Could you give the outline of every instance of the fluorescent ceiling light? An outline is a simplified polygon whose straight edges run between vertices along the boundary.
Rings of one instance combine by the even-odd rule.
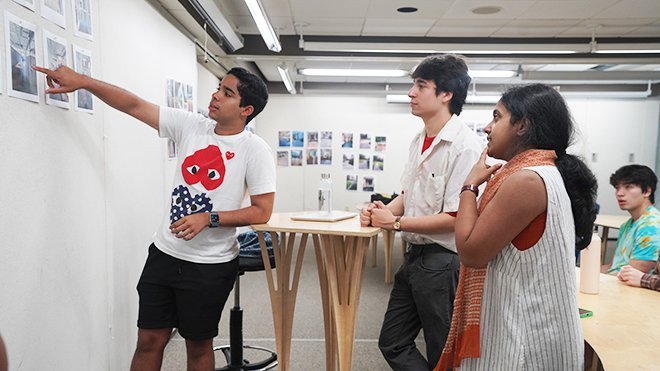
[[[282,48],[277,35],[268,19],[260,0],[244,0],[251,14],[268,49],[274,52],[280,52]]]
[[[244,45],[242,36],[236,33],[233,25],[226,19],[213,0],[189,0],[190,5],[193,7],[202,18],[207,25],[209,27],[219,36],[223,38],[227,47],[232,51],[242,48]]]
[[[604,54],[656,54],[660,54],[660,49],[635,49],[631,50],[621,49],[613,49],[609,50],[596,50],[595,53]]]
[[[289,72],[288,67],[284,66],[279,66],[278,64],[277,68],[279,73],[286,88],[289,92],[290,94],[295,95],[296,93],[295,84],[292,79]]]
[[[466,99],[466,103],[471,104],[494,104],[498,102],[501,96],[499,95],[477,95],[469,94]],[[386,97],[386,103],[410,103],[410,99],[407,95],[403,94],[387,94]]]
[[[498,44],[494,43],[486,44],[441,44],[419,43],[378,43],[356,42],[322,42],[306,41],[304,45],[304,50],[309,51],[328,51],[362,53],[397,53],[428,54],[445,53],[468,54],[571,54],[579,52],[587,52],[590,47],[586,44]]]
[[[628,91],[618,92],[606,91],[584,92],[560,92],[560,94],[566,98],[601,98],[624,99],[641,99],[646,98],[650,96],[651,92],[647,90],[648,91]]]
[[[306,76],[331,76],[354,77],[401,77],[408,76],[409,72],[405,70],[395,69],[391,69],[387,70],[383,69],[331,69],[309,68],[299,70],[299,73]]]
[[[512,77],[516,75],[516,71],[496,70],[487,70],[479,71],[471,70],[467,73],[473,78],[503,78]]]

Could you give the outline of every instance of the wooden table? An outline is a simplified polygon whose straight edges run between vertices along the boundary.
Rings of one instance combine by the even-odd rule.
[[[604,264],[604,260],[606,252],[607,243],[609,228],[613,228],[618,229],[624,222],[631,217],[628,215],[614,215],[598,214],[594,224],[603,228],[603,231],[601,245],[601,264]]]
[[[593,317],[580,319],[585,339],[596,352],[603,363],[604,369],[608,371],[625,370],[660,370],[660,353],[656,347],[660,342],[660,321],[657,316],[657,311],[660,306],[660,292],[643,288],[631,287],[619,281],[616,276],[601,274],[599,294],[594,295],[578,292],[578,303],[580,308],[587,309],[593,311]],[[579,268],[578,270],[578,288],[579,286]]]
[[[294,221],[289,218],[293,213],[277,213],[272,215],[268,223],[250,226],[258,233],[267,277],[275,330],[276,344],[279,363],[278,368],[282,371],[290,370],[290,360],[292,328],[296,297],[305,248],[309,236],[312,236],[316,257],[322,299],[326,350],[326,370],[336,370],[335,360],[338,355],[338,367],[340,371],[351,370],[356,321],[363,272],[370,239],[379,233],[379,228],[360,226],[358,217],[336,222],[320,222]],[[273,247],[277,270],[271,270],[268,260],[263,232],[280,233],[280,243],[273,237]],[[296,234],[300,234],[299,244],[294,266],[293,255]]]

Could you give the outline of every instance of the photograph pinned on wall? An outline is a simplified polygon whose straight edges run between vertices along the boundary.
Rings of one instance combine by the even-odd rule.
[[[93,40],[92,23],[92,19],[91,0],[72,0],[72,5],[74,20],[74,33],[75,35],[89,40]]]
[[[291,145],[291,132],[289,131],[279,131],[278,134],[278,146],[281,147],[290,147]]]
[[[15,0],[13,1],[33,11],[35,11],[35,0]]]
[[[303,150],[301,149],[292,150],[294,149],[291,150],[291,166],[302,166],[303,164]]]
[[[383,171],[384,169],[384,160],[383,156],[379,155],[373,155],[372,170],[377,171]]]
[[[374,177],[372,176],[366,176],[361,179],[363,179],[362,184],[362,190],[368,192],[374,192]]]
[[[66,28],[65,7],[65,0],[41,0],[41,15],[46,19],[54,23],[64,29]]]
[[[67,50],[67,41],[63,38],[57,36],[46,30],[43,30],[44,42],[44,46],[45,64],[47,68],[54,70],[63,65],[66,66],[70,65]],[[65,93],[58,93],[56,94],[46,94],[46,103],[52,105],[70,110],[70,102],[69,95]],[[54,87],[60,87],[57,83],[53,82]]]
[[[321,149],[320,152],[320,164],[323,165],[331,165],[332,163],[332,149]]]
[[[333,135],[332,131],[321,131],[321,138],[320,143],[321,147],[326,148],[330,148],[332,147],[332,143]]]
[[[302,131],[292,131],[292,147],[304,147],[304,139],[305,133]]]
[[[19,98],[35,102],[39,102],[39,92],[36,71],[30,67],[36,64],[37,57],[36,40],[36,27],[35,25],[15,16],[9,12],[5,12],[5,34],[7,49],[7,56],[6,60],[9,62],[7,67],[8,95]]]
[[[382,152],[386,151],[386,136],[375,136],[375,151],[378,152]]]
[[[346,175],[346,185],[345,183],[346,190],[348,190],[357,191],[358,177],[357,175]]]
[[[341,147],[344,148],[353,148],[353,133],[342,133],[342,143]]]
[[[91,76],[92,70],[92,56],[91,52],[78,46],[73,43],[73,58],[74,70],[79,73],[87,76]],[[76,110],[92,114],[94,113],[93,95],[88,90],[80,89],[74,93]]]
[[[307,134],[307,147],[310,148],[318,148],[319,146],[319,141],[318,132],[316,131],[308,131]]]
[[[370,134],[361,133],[360,136],[360,149],[371,149],[371,139],[369,135]]]
[[[277,165],[280,166],[284,166],[288,167],[290,162],[289,159],[289,151],[287,150],[285,151],[277,151]]]
[[[307,149],[306,152],[306,164],[309,165],[318,165],[319,163],[319,156],[318,149]]]
[[[349,170],[353,170],[354,168],[354,158],[355,158],[354,154],[352,154],[344,153],[342,163],[343,169]]]
[[[368,154],[364,154],[360,153],[359,156],[358,165],[358,169],[363,170],[370,170],[370,157]]]
[[[189,112],[193,112],[193,105],[194,107],[193,98],[193,89],[192,85],[187,85],[186,83],[185,88],[185,109]]]
[[[176,151],[176,146],[175,141],[168,137],[167,142],[168,154],[168,158],[169,160],[176,159],[177,156]]]

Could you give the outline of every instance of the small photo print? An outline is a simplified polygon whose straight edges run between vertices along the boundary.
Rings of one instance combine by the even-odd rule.
[[[379,155],[373,155],[373,160],[372,164],[373,166],[372,170],[377,171],[383,171],[384,169],[384,160],[383,156]]]
[[[359,154],[358,169],[365,170],[370,170],[371,166],[370,165],[370,156],[367,154]]]
[[[36,27],[35,25],[15,16],[11,13],[5,12],[5,34],[7,49],[7,61],[9,61],[9,65],[7,69],[8,75],[8,95],[18,98],[35,102],[39,102],[39,97],[36,71],[30,67],[36,64],[37,55],[36,44]]]
[[[167,139],[168,155],[168,159],[175,159],[176,157],[176,145],[174,141],[170,138]]]
[[[304,147],[304,139],[305,133],[302,131],[293,131],[292,134],[292,147]]]
[[[318,165],[319,163],[319,156],[318,149],[307,149],[306,152],[306,164],[309,165]]]
[[[303,164],[303,150],[301,149],[292,150],[294,149],[291,150],[291,166],[302,166]]]
[[[307,134],[307,147],[312,148],[318,148],[319,146],[319,140],[318,131],[308,131]]]
[[[376,136],[375,139],[375,151],[378,152],[382,152],[386,151],[386,137],[384,136]]]
[[[84,75],[91,76],[92,68],[92,59],[91,52],[79,47],[74,44],[73,47],[73,56],[74,70],[79,73]],[[92,94],[88,91],[83,89],[79,89],[74,93],[76,110],[92,114],[94,111]]]
[[[41,0],[41,14],[44,18],[49,20],[62,28],[66,28],[65,7],[65,0]]]
[[[373,192],[374,190],[374,177],[370,176],[365,176],[364,178],[363,176],[362,186],[362,190],[368,192]]]
[[[332,163],[332,149],[321,149],[320,152],[320,164],[323,165],[331,165]]]
[[[46,30],[43,30],[44,40],[44,51],[46,67],[52,70],[54,70],[63,65],[68,67],[69,63],[67,49],[67,41],[64,39],[53,34]],[[65,93],[58,93],[56,94],[46,94],[46,104],[53,105],[63,108],[68,109],[70,108],[70,102],[69,95]],[[54,87],[60,87],[57,83],[53,82]]]
[[[355,191],[357,190],[358,176],[356,175],[347,175],[346,178],[346,190],[351,190]]]
[[[353,148],[353,133],[342,133],[342,148]]]
[[[361,133],[360,136],[360,149],[371,149],[371,139],[369,135],[370,134]]]
[[[291,145],[291,132],[289,131],[279,131],[278,133],[279,143],[279,147],[290,147]]]
[[[277,165],[280,166],[289,166],[289,152],[288,150],[286,151],[277,151]]]
[[[33,11],[35,11],[35,0],[15,0],[13,1]]]
[[[333,133],[330,131],[321,131],[321,141],[320,143],[321,147],[327,148],[331,148],[332,147],[332,143]]]
[[[351,153],[351,154],[344,153],[342,156],[343,156],[342,164],[343,169],[349,170],[353,170],[354,168],[354,159],[355,155]]]
[[[92,30],[91,7],[91,0],[72,0],[74,20],[74,33],[75,35],[89,40],[93,40]]]

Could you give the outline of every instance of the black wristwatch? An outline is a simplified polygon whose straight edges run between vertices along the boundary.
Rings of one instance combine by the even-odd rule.
[[[218,212],[210,212],[209,227],[211,228],[215,228],[220,226],[220,220]]]

